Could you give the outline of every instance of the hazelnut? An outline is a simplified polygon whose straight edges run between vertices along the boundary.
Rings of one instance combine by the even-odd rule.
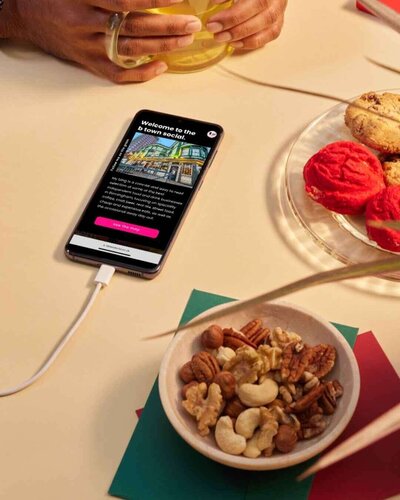
[[[227,403],[224,410],[224,414],[229,416],[232,418],[237,418],[239,414],[247,408],[246,406],[242,404],[238,397],[234,397],[234,398],[227,402]]]
[[[183,382],[188,383],[194,380],[195,380],[195,375],[192,368],[191,364],[191,360],[182,366],[179,372],[180,377]]]
[[[211,349],[217,349],[222,346],[224,338],[222,328],[217,325],[211,325],[202,333],[201,338],[201,342],[204,348]]]
[[[192,381],[188,383],[183,386],[181,392],[183,400],[184,399],[186,399],[186,394],[188,389],[196,385],[198,385],[198,382],[193,380],[194,381]]]
[[[235,396],[235,392],[236,380],[232,373],[227,371],[223,371],[214,376],[213,382],[219,385],[221,390],[222,395],[227,401]]]
[[[279,427],[278,432],[275,438],[275,445],[278,450],[283,453],[287,453],[293,450],[297,442],[297,434],[294,428],[288,425],[283,424]]]

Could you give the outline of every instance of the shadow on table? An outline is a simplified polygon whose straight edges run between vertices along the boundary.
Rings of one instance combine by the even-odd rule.
[[[267,211],[270,215],[274,226],[279,235],[286,245],[296,257],[304,261],[303,251],[299,253],[299,247],[295,245],[298,237],[307,242],[308,238],[310,241],[310,248],[315,245],[311,238],[306,235],[306,240],[304,237],[304,231],[295,220],[294,214],[287,210],[285,206],[285,183],[284,179],[287,159],[293,144],[302,130],[302,128],[284,143],[273,158],[270,165],[267,166],[268,174],[266,180],[265,199]],[[293,237],[292,232],[296,233],[296,238]]]
[[[356,6],[356,0],[346,0],[343,4],[341,8],[344,10],[346,10],[358,15],[365,15],[365,13],[362,13]]]
[[[109,150],[98,171],[98,173],[91,183],[84,196],[77,207],[71,215],[69,225],[65,230],[53,254],[54,260],[61,263],[65,263],[66,257],[64,252],[64,248],[67,241],[85,208],[93,192],[100,181],[103,174],[113,154],[117,148],[125,131],[126,131],[131,120],[128,120],[122,124],[120,133],[117,133],[114,140],[110,146]],[[92,286],[92,278],[89,279],[90,286]]]
[[[12,59],[15,63],[15,78],[19,84],[25,83],[31,89],[39,85],[41,89],[44,83],[53,90],[63,92],[68,88],[107,87],[115,87],[115,84],[93,74],[76,63],[57,58],[57,57],[47,54],[39,48],[29,43],[12,40],[0,40],[0,50],[8,59]],[[70,67],[71,71],[63,71],[65,68],[54,66],[50,72],[48,66],[43,71],[43,64],[47,64],[49,58],[53,59],[58,65]],[[37,65],[33,71],[29,70],[29,75],[24,75],[21,71],[21,65],[28,62],[31,66],[34,61]]]
[[[137,422],[136,409],[132,401],[140,400],[141,404],[137,403],[138,408],[144,406],[149,392],[158,372],[161,359],[156,359],[151,363],[140,366],[137,370],[133,370],[128,373],[124,372],[117,384],[107,387],[103,391],[103,396],[101,400],[101,404],[98,409],[96,419],[92,424],[91,446],[96,457],[96,466],[102,470],[99,475],[104,477],[106,493],[132,435],[133,430]],[[137,391],[139,380],[151,381],[149,387],[145,384]]]
[[[266,181],[265,198],[267,210],[271,217],[274,227],[285,244],[296,257],[309,266],[315,272],[330,268],[337,267],[338,262],[320,248],[317,245],[311,236],[300,223],[293,212],[288,199],[286,184],[285,179],[287,161],[292,147],[303,129],[302,127],[300,130],[284,143],[272,160],[271,165],[268,165],[268,175]]]

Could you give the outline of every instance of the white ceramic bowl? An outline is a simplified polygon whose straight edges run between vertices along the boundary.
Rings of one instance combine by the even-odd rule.
[[[296,332],[309,344],[327,343],[336,346],[337,358],[334,368],[326,378],[331,379],[338,379],[344,388],[344,394],[339,400],[335,413],[330,418],[330,422],[324,433],[312,439],[300,441],[292,452],[285,454],[275,453],[270,457],[260,457],[253,459],[242,456],[229,455],[218,448],[214,439],[212,429],[209,436],[201,437],[197,431],[195,419],[188,414],[181,405],[181,393],[182,383],[178,375],[179,368],[191,358],[193,354],[201,350],[200,335],[204,328],[200,327],[189,328],[177,334],[171,342],[164,356],[159,373],[159,389],[163,407],[170,422],[181,437],[191,446],[199,452],[211,459],[231,467],[253,470],[267,470],[288,467],[304,461],[318,454],[330,445],[343,431],[353,415],[359,396],[360,382],[358,366],[352,350],[343,336],[329,323],[316,315],[297,306],[283,302],[269,302],[235,313],[228,313],[215,322],[223,327],[231,327],[240,328],[253,318],[262,318],[266,326],[273,328],[279,326],[283,329]]]

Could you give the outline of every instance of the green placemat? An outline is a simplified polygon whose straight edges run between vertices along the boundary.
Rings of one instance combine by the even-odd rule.
[[[161,404],[158,389],[158,380],[156,380],[149,396],[142,414],[109,490],[110,495],[130,500],[138,499],[211,500],[239,499],[254,500],[260,499],[299,500],[307,499],[312,483],[312,477],[299,483],[294,479],[318,458],[317,457],[296,466],[281,470],[260,472],[244,471],[223,466],[206,458],[194,450],[182,440],[168,421]],[[214,306],[234,300],[230,298],[199,291],[193,290],[181,319],[181,324],[187,322],[204,311]],[[336,328],[341,332],[353,348],[358,329],[333,323]]]

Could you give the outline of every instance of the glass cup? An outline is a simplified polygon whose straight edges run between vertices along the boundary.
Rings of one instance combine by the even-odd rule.
[[[194,35],[194,42],[189,46],[166,53],[154,55],[147,55],[136,58],[121,56],[118,52],[118,39],[121,28],[129,12],[114,13],[110,17],[106,35],[106,49],[109,60],[120,66],[129,69],[137,67],[156,59],[164,61],[168,64],[168,71],[178,73],[192,72],[204,69],[220,61],[234,50],[228,43],[215,42],[213,34],[206,30],[206,24],[210,16],[232,5],[232,0],[219,4],[211,4],[210,0],[184,0],[183,2],[169,7],[150,9],[143,11],[152,14],[175,14],[194,15],[199,18],[202,23],[202,30]]]

